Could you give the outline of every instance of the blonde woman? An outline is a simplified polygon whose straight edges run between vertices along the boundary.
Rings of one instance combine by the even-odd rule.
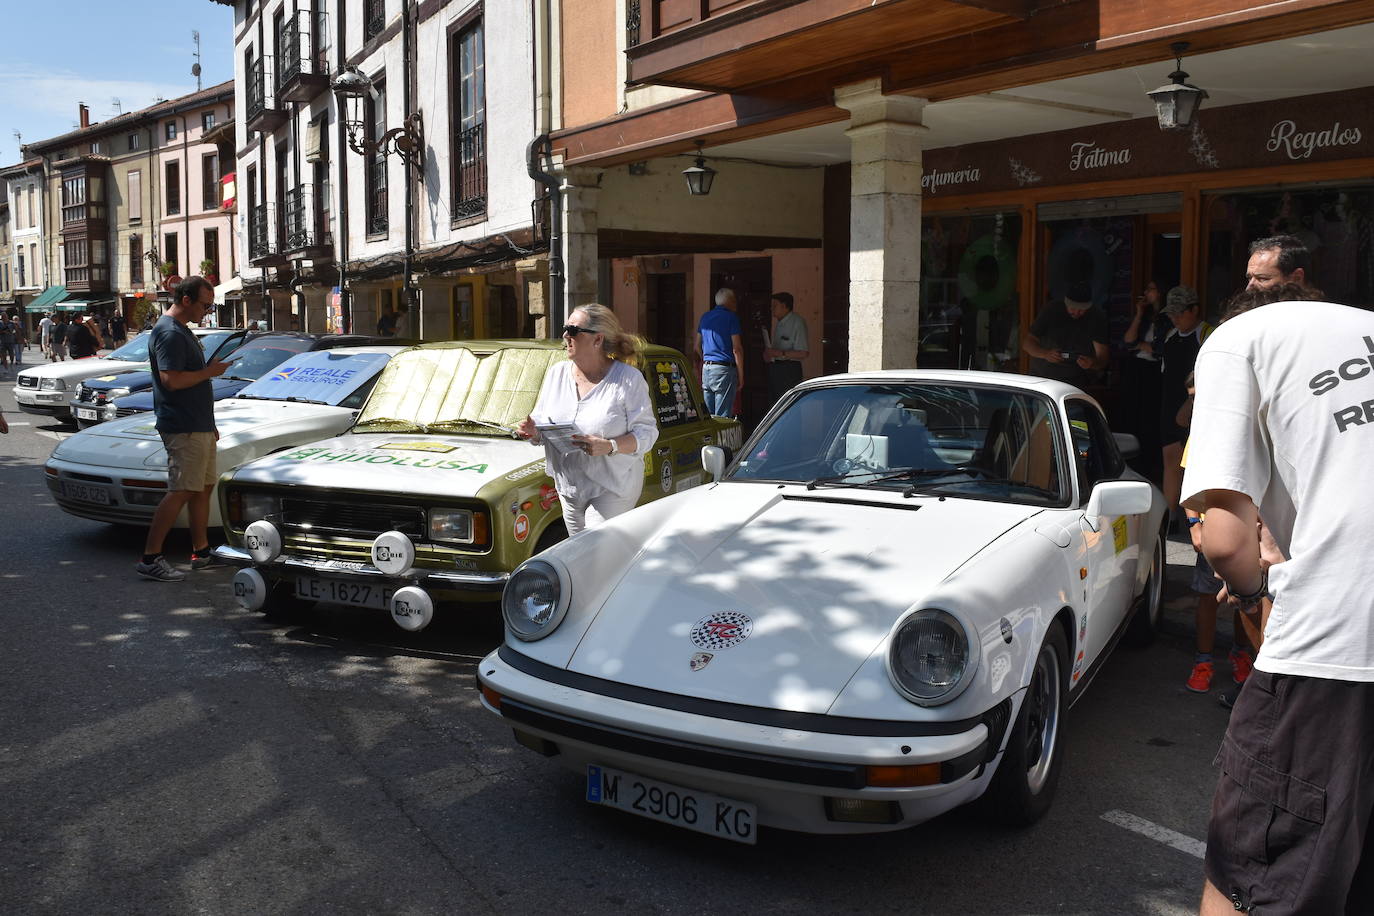
[[[566,528],[570,536],[635,507],[644,484],[642,456],[651,449],[659,436],[647,383],[637,367],[644,341],[624,331],[614,313],[602,304],[580,306],[569,317],[562,334],[569,361],[557,364],[546,374],[535,409],[516,427],[518,435],[536,444],[542,443],[537,425],[570,424],[578,430],[571,440],[578,449],[565,454],[545,442],[546,465],[558,491]]]

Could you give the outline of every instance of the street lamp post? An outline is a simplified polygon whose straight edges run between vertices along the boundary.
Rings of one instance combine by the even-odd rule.
[[[410,321],[416,321],[419,310],[415,309],[411,261],[414,251],[414,205],[413,181],[423,182],[425,164],[423,119],[420,112],[411,110],[410,78],[412,67],[410,4],[406,1],[402,6],[403,64],[402,70],[404,118],[402,126],[387,131],[379,138],[369,138],[364,108],[366,99],[376,99],[377,93],[371,79],[354,66],[346,66],[333,81],[332,87],[339,101],[339,115],[347,132],[347,142],[350,149],[365,157],[380,154],[384,160],[394,152],[405,164],[403,185],[405,213],[403,267],[403,289],[404,301],[411,313]]]

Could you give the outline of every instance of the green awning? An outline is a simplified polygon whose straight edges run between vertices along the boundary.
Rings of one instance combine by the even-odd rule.
[[[47,310],[53,308],[53,304],[64,297],[66,293],[66,285],[54,285],[48,287],[33,300],[25,306],[25,312],[34,312]]]
[[[67,300],[57,304],[52,308],[62,311],[88,311],[91,307],[100,306],[113,305],[115,300],[109,299],[102,299],[100,300]]]

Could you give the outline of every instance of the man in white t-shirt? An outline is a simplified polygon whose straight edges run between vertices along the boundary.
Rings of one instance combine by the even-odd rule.
[[[1202,546],[1234,605],[1253,615],[1266,592],[1274,596],[1255,670],[1239,696],[1218,760],[1222,768],[1209,828],[1202,913],[1269,912],[1337,913],[1359,911],[1374,899],[1374,589],[1368,581],[1374,530],[1374,491],[1369,474],[1374,447],[1374,313],[1332,303],[1277,302],[1228,320],[1203,345],[1196,362],[1197,393],[1183,494],[1185,507],[1207,511]],[[1260,558],[1256,524],[1260,513],[1287,560],[1266,571]]]
[[[51,357],[51,329],[54,323],[50,315],[46,313],[39,323],[40,333],[40,349],[43,356],[47,357]]]

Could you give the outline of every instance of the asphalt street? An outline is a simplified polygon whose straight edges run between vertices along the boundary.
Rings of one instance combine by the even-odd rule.
[[[13,429],[0,443],[0,544],[4,638],[0,642],[0,911],[14,913],[133,912],[154,914],[531,912],[546,906],[568,913],[695,913],[704,911],[977,914],[1194,913],[1202,878],[1200,852],[1215,775],[1211,763],[1228,718],[1215,695],[1191,695],[1182,686],[1191,664],[1192,600],[1184,592],[1193,552],[1173,544],[1168,614],[1163,637],[1143,652],[1120,648],[1068,719],[1066,765],[1052,812],[1033,828],[1008,832],[963,809],[903,834],[821,838],[764,830],[756,847],[737,846],[583,803],[581,777],[513,743],[508,729],[481,708],[474,687],[474,665],[501,640],[494,609],[469,608],[411,636],[376,612],[312,610],[283,621],[234,607],[224,569],[193,572],[184,584],[153,583],[134,576],[142,532],[72,518],[56,508],[43,485],[42,461],[68,428],[15,412],[10,379],[2,378],[0,402]],[[170,558],[185,564],[185,538],[172,542]]]

